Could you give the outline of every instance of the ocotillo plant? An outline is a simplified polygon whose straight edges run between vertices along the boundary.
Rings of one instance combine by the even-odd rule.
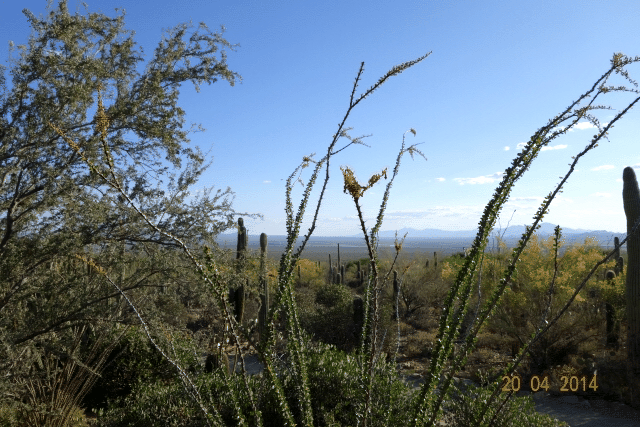
[[[268,239],[267,234],[263,233],[260,236],[260,247],[261,251],[260,258],[260,287],[262,291],[261,300],[261,304],[259,314],[259,326],[261,345],[265,344],[264,338],[267,326],[267,318],[269,307],[269,290],[267,276],[266,258],[268,245]]]
[[[640,231],[637,227],[640,217],[640,192],[635,172],[631,167],[626,167],[623,171],[623,202],[627,223],[627,248],[628,262],[626,280],[627,317],[628,326],[627,331],[627,343],[630,390],[634,405],[640,407]]]

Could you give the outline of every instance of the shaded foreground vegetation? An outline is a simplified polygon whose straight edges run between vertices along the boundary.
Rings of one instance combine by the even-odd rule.
[[[432,357],[442,304],[464,259],[457,255],[440,260],[435,267],[432,257],[415,256],[408,260],[400,251],[398,257],[378,260],[382,272],[397,270],[401,291],[396,305],[391,283],[382,289],[380,330],[382,359],[373,393],[381,412],[373,415],[402,423],[416,390],[399,376],[422,376]],[[356,350],[360,339],[353,301],[365,291],[365,284],[356,278],[357,260],[346,263],[343,284],[333,283],[326,264],[300,259],[295,277],[296,306],[304,332],[310,336],[309,358],[310,387],[314,412],[320,416],[316,425],[355,425],[353,401],[360,387]],[[101,376],[84,398],[76,403],[75,425],[161,425],[198,425],[205,420],[184,391],[175,369],[153,347],[132,312],[123,322],[101,333],[122,335],[108,355]],[[588,376],[598,373],[598,389],[572,392],[586,397],[624,400],[629,383],[623,367],[624,334],[607,344],[606,305],[614,307],[615,330],[625,330],[624,270],[607,281],[605,271],[617,268],[613,261],[603,265],[578,295],[568,316],[563,316],[527,353],[517,371],[524,380],[534,375],[550,377],[551,392],[560,393],[561,375]],[[200,392],[233,393],[233,387],[240,387],[241,373],[231,374],[236,347],[225,343],[225,320],[196,276],[183,277],[184,283],[167,283],[165,288],[153,288],[130,294],[145,310],[148,324],[158,327],[155,338],[174,360],[198,378]],[[538,240],[535,235],[521,258],[518,277],[481,333],[464,371],[456,375],[482,384],[499,375],[545,315],[545,289],[554,271],[553,238]],[[603,251],[590,240],[581,246],[572,246],[558,261],[556,286],[549,316],[555,316],[588,269],[603,256]],[[222,275],[231,283],[249,282],[242,325],[251,330],[259,315],[260,254],[248,252],[242,272],[235,268],[236,251],[219,251],[214,255]],[[473,294],[472,307],[485,298],[509,258],[504,244],[500,253],[485,255],[480,293]],[[466,389],[446,404],[446,419],[464,426],[468,422],[478,397]],[[262,373],[248,378],[267,425],[280,425]],[[505,412],[507,419],[518,413],[528,422],[514,425],[558,425],[543,416],[523,409],[533,403],[529,398],[520,397],[509,403],[514,408]],[[99,342],[97,353],[109,349],[110,340],[100,340],[100,333],[90,333],[76,355],[81,360],[89,356],[92,342]],[[295,384],[284,357],[275,365],[288,396]],[[138,276],[150,260],[127,254],[129,275]],[[266,267],[269,286],[275,291],[277,264],[271,260]],[[284,325],[278,324],[277,348],[284,352],[286,337]],[[60,378],[59,393],[67,392],[76,379],[72,376]],[[393,412],[387,413],[383,403],[391,398],[397,399]],[[15,416],[8,407],[0,414],[7,424]],[[233,411],[229,406],[223,421],[234,426]],[[218,401],[234,401],[231,395],[208,398]],[[467,315],[461,326],[463,336],[472,315]],[[252,338],[259,340],[258,329],[253,328]],[[525,380],[521,390],[531,389]]]

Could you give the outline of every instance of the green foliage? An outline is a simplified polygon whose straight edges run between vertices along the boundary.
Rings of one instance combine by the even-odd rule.
[[[123,337],[118,343],[107,360],[107,369],[97,381],[93,388],[84,401],[86,405],[92,408],[106,408],[109,401],[113,405],[117,405],[117,401],[125,398],[131,394],[135,385],[141,383],[152,383],[167,380],[175,376],[172,366],[156,351],[138,325],[129,328]]]
[[[363,396],[358,359],[355,355],[346,353],[324,344],[313,345],[308,355],[312,402],[314,417],[314,426],[331,426],[335,425],[348,426],[357,425],[358,409],[358,402],[362,402]],[[375,373],[375,378],[372,390],[374,404],[372,416],[372,426],[404,425],[409,419],[409,406],[411,391],[398,377],[393,364],[381,363]]]
[[[296,273],[296,287],[308,287],[317,292],[325,283],[326,273],[322,269],[318,267],[316,263],[307,259],[299,259],[297,265],[300,269],[300,278],[297,278],[297,270]]]
[[[487,323],[487,330],[509,334],[514,340],[518,348],[524,345],[530,336],[554,317],[564,306],[574,293],[593,265],[602,258],[601,250],[589,239],[581,246],[574,246],[566,250],[554,266],[553,237],[542,241],[534,234],[527,247],[522,253],[513,285],[508,289],[497,307],[494,315]],[[588,298],[588,289],[596,289],[607,286],[591,278],[576,296],[567,316],[563,316],[548,329],[544,336],[528,349],[528,354],[533,360],[533,365],[537,373],[559,364],[566,363],[568,355],[577,353],[578,345],[588,339],[602,323],[602,319],[594,315],[594,308],[603,300]],[[483,295],[491,288],[490,276],[483,282]],[[612,260],[605,267],[615,264]],[[562,246],[562,240],[558,246]]]
[[[314,308],[300,311],[300,319],[302,327],[316,340],[337,346],[343,350],[352,349],[358,338],[354,335],[353,308],[352,304],[353,298],[351,291],[345,285],[335,284],[326,284],[316,293]]]
[[[184,23],[168,31],[142,73],[137,72],[144,59],[131,31],[125,30],[124,13],[113,18],[99,13],[70,14],[66,0],[48,6],[44,18],[24,9],[33,31],[27,44],[11,48],[9,61],[12,84],[0,92],[0,210],[4,213],[0,225],[0,406],[27,393],[26,384],[47,380],[34,376],[34,368],[46,353],[59,354],[73,337],[70,328],[102,322],[130,323],[134,314],[123,308],[115,283],[148,318],[158,316],[178,327],[184,320],[181,306],[163,297],[156,298],[153,291],[169,286],[181,286],[197,273],[182,272],[175,242],[162,235],[149,235],[145,216],[190,244],[199,236],[209,240],[233,224],[232,191],[206,189],[203,197],[185,207],[184,200],[207,166],[201,151],[187,147],[189,130],[183,128],[185,112],[177,104],[180,85],[189,81],[197,87],[221,78],[233,85],[240,76],[228,69],[223,49],[235,49],[220,34],[211,32],[203,23],[193,31]],[[106,187],[100,173],[110,166],[119,177],[119,188]],[[162,154],[179,170],[184,155],[189,160],[185,170],[169,174],[157,159]],[[168,183],[169,195],[150,182],[151,175]],[[142,209],[143,217],[128,205],[134,199]],[[97,114],[91,116],[99,90]]]
[[[118,427],[122,426],[139,427],[169,426],[174,427],[191,427],[202,426],[206,421],[198,410],[192,404],[189,397],[185,395],[183,387],[179,382],[168,382],[157,381],[153,382],[140,382],[135,385],[131,394],[126,397],[117,405],[112,405],[109,410],[103,411],[98,420],[99,427]]]
[[[349,288],[339,284],[327,284],[319,289],[316,295],[316,303],[323,305],[327,308],[331,308],[340,305],[345,305],[351,303],[352,296]]]

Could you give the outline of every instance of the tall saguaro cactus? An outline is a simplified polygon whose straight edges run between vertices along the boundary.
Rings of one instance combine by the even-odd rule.
[[[247,230],[243,222],[243,218],[238,218],[238,230],[237,249],[237,253],[236,258],[239,262],[238,263],[238,269],[241,269],[240,261],[244,260],[246,256],[246,252],[248,244],[248,237]]]
[[[633,232],[633,228],[640,219],[640,191],[635,173],[631,167],[626,167],[623,172],[623,201],[624,209],[627,220],[627,246],[628,262],[626,280],[627,319],[628,319],[627,340],[630,391],[634,406],[640,407],[640,228]]]
[[[245,264],[246,252],[248,244],[248,234],[243,222],[243,218],[238,218],[238,233],[237,246],[236,265],[238,273],[241,272]],[[243,318],[245,302],[245,288],[244,283],[241,282],[240,286],[234,291],[234,304],[236,320],[240,323],[242,322]]]
[[[259,320],[260,340],[264,343],[263,338],[267,329],[267,318],[269,306],[269,291],[267,277],[266,257],[268,244],[267,233],[262,233],[260,237],[260,247],[261,251],[260,260],[260,283],[263,293],[261,296],[261,305],[259,315]]]

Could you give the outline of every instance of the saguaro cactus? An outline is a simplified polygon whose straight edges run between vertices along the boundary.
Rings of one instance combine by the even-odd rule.
[[[613,347],[617,348],[618,344],[619,326],[616,326],[616,320],[614,307],[609,303],[605,303],[606,325],[606,345],[609,347]],[[611,270],[607,270],[605,275],[607,282],[610,286],[612,281],[616,276],[615,271]]]
[[[630,389],[633,406],[640,407],[640,227],[633,231],[634,227],[640,220],[640,191],[635,173],[631,167],[626,167],[623,172],[623,204],[627,222],[627,246],[628,262],[626,280],[627,317],[628,322],[627,335],[627,354],[629,371]]]
[[[622,274],[624,271],[624,261],[623,257],[619,256],[617,259],[617,261],[615,269],[617,275],[620,274]]]
[[[231,373],[230,360],[225,352],[220,352],[216,354],[209,354],[206,359],[205,364],[205,372],[212,373],[215,369],[223,368],[225,373],[229,376]]]
[[[238,273],[242,271],[244,265],[248,243],[248,234],[243,222],[243,218],[238,218],[238,235],[237,244],[236,267]],[[236,319],[240,324],[243,318],[245,302],[245,287],[243,282],[233,293],[234,298],[233,299]]]
[[[236,319],[238,323],[242,323],[243,319],[245,304],[245,299],[246,297],[244,284],[238,287],[235,291],[234,296],[234,312]]]
[[[267,234],[262,233],[260,237],[260,247],[261,251],[260,260],[260,285],[262,290],[260,311],[259,312],[259,325],[260,339],[264,342],[264,338],[267,328],[267,317],[269,306],[269,291],[267,277],[266,257],[268,244]]]
[[[246,252],[248,244],[248,234],[243,222],[243,218],[238,218],[238,232],[237,247],[237,251],[236,260],[240,261],[244,260],[246,256]],[[242,268],[241,267],[240,262],[238,262],[238,269]]]
[[[615,250],[614,259],[616,259],[617,260],[620,256],[620,249],[619,244],[620,246],[620,241],[618,237],[616,237],[618,236],[614,237],[614,242]]]

